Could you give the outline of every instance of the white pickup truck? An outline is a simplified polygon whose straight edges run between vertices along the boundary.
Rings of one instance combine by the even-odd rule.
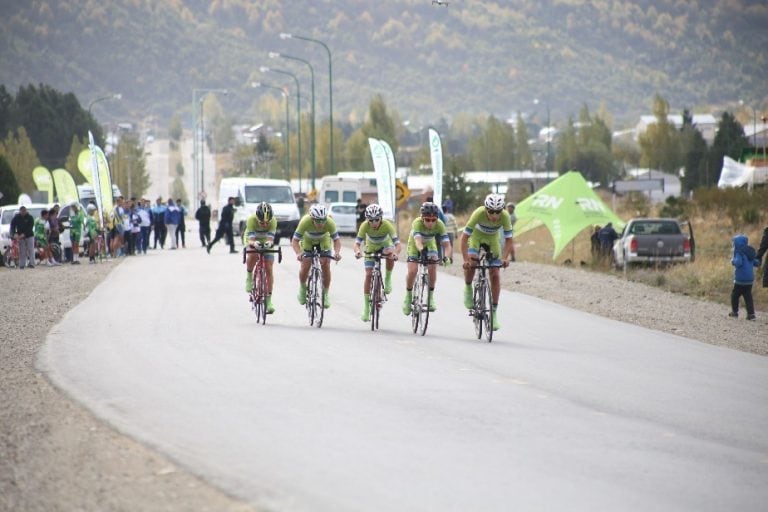
[[[688,233],[684,233],[680,223],[676,219],[668,218],[635,218],[627,222],[621,235],[614,243],[613,248],[614,263],[617,269],[625,269],[631,264],[644,264],[657,265],[677,263],[687,263],[693,261],[693,234],[690,223],[686,223]]]

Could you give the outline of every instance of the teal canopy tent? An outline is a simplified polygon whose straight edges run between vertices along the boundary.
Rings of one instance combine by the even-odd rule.
[[[602,226],[610,222],[618,232],[623,228],[624,223],[615,213],[610,210],[590,187],[581,174],[576,171],[569,171],[516,205],[515,213],[518,219],[514,227],[515,237],[543,225],[547,227],[555,242],[553,257],[553,261],[573,238],[584,229],[598,224]]]

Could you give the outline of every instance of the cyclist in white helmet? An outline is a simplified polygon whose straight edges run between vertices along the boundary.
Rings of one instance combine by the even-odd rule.
[[[392,292],[391,277],[395,261],[401,249],[401,245],[393,222],[387,219],[383,219],[383,209],[377,204],[370,204],[364,210],[365,219],[361,224],[354,245],[355,258],[363,257],[361,246],[365,242],[365,250],[370,253],[380,251],[387,256],[385,267],[384,286],[384,293],[388,294]],[[361,318],[365,323],[370,320],[371,304],[371,278],[374,262],[372,258],[366,257],[364,264],[365,271],[364,286],[364,306]]]
[[[337,261],[341,259],[341,240],[334,220],[328,216],[327,208],[321,204],[313,204],[310,208],[308,214],[304,215],[299,222],[292,239],[292,246],[300,264],[299,280],[300,284],[298,300],[301,305],[306,303],[307,282],[311,261],[309,257],[312,253],[313,247],[318,246],[323,254],[330,257],[333,249],[333,258]],[[320,258],[323,272],[323,301],[325,309],[331,307],[328,293],[331,283],[330,263],[328,258]]]
[[[464,304],[467,309],[473,308],[472,283],[475,272],[474,266],[477,262],[480,245],[487,244],[490,248],[493,257],[490,262],[492,267],[489,272],[493,303],[493,329],[498,330],[500,326],[496,312],[500,294],[500,280],[499,267],[508,267],[514,249],[512,224],[509,213],[505,208],[504,196],[497,194],[490,194],[485,198],[484,205],[477,208],[470,216],[460,238],[460,246],[463,258],[463,264],[465,280],[464,299]],[[501,242],[502,235],[504,239],[503,250]]]

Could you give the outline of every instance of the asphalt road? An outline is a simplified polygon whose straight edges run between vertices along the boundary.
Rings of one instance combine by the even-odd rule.
[[[187,250],[156,252],[124,262],[50,333],[38,365],[63,389],[120,430],[152,446],[226,491],[271,510],[355,511],[454,510],[764,510],[768,492],[768,358],[704,344],[590,315],[516,293],[502,293],[502,329],[491,344],[475,340],[471,322],[461,304],[461,281],[441,274],[437,288],[438,307],[425,338],[410,333],[410,320],[400,313],[404,265],[398,264],[394,281],[397,285],[376,333],[360,320],[362,269],[349,250],[334,268],[333,305],[321,330],[308,326],[304,309],[296,303],[297,262],[289,256],[276,270],[275,312],[264,327],[256,323],[243,290],[244,271],[239,255],[229,255],[220,243],[208,256],[191,235]]]

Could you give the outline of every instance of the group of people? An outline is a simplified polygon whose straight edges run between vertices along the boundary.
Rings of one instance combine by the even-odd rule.
[[[502,195],[488,194],[483,205],[474,210],[460,235],[459,245],[463,260],[464,278],[464,306],[469,309],[473,308],[472,285],[481,245],[486,245],[491,248],[490,278],[494,311],[498,305],[500,294],[500,268],[508,266],[514,255],[513,222]],[[329,293],[332,281],[330,259],[341,260],[341,239],[333,219],[323,204],[313,204],[299,222],[290,243],[300,266],[298,275],[299,283],[298,302],[303,305],[306,301],[307,282],[313,249],[318,246],[322,256],[324,286],[323,304],[328,309],[331,305]],[[371,310],[371,274],[374,264],[373,253],[380,252],[385,258],[384,293],[392,293],[391,275],[402,249],[402,245],[393,222],[384,218],[384,212],[377,203],[365,206],[354,244],[354,257],[364,259],[363,302],[362,321],[369,321]],[[421,205],[419,215],[412,223],[406,246],[406,262],[408,266],[403,307],[403,314],[411,315],[411,296],[420,257],[424,252],[429,260],[447,265],[452,264],[454,248],[444,221],[440,219],[440,208],[434,202],[428,201]],[[271,247],[274,242],[277,225],[270,204],[262,203],[248,219],[243,236],[244,245]],[[272,299],[274,254],[247,253],[245,291],[250,294],[253,286],[252,273],[258,257],[264,257],[267,279],[267,310],[270,314],[275,309]],[[435,266],[431,265],[429,271],[429,288],[428,301],[430,312],[437,309],[434,293],[437,277]],[[500,329],[498,315],[493,315],[494,330]]]

